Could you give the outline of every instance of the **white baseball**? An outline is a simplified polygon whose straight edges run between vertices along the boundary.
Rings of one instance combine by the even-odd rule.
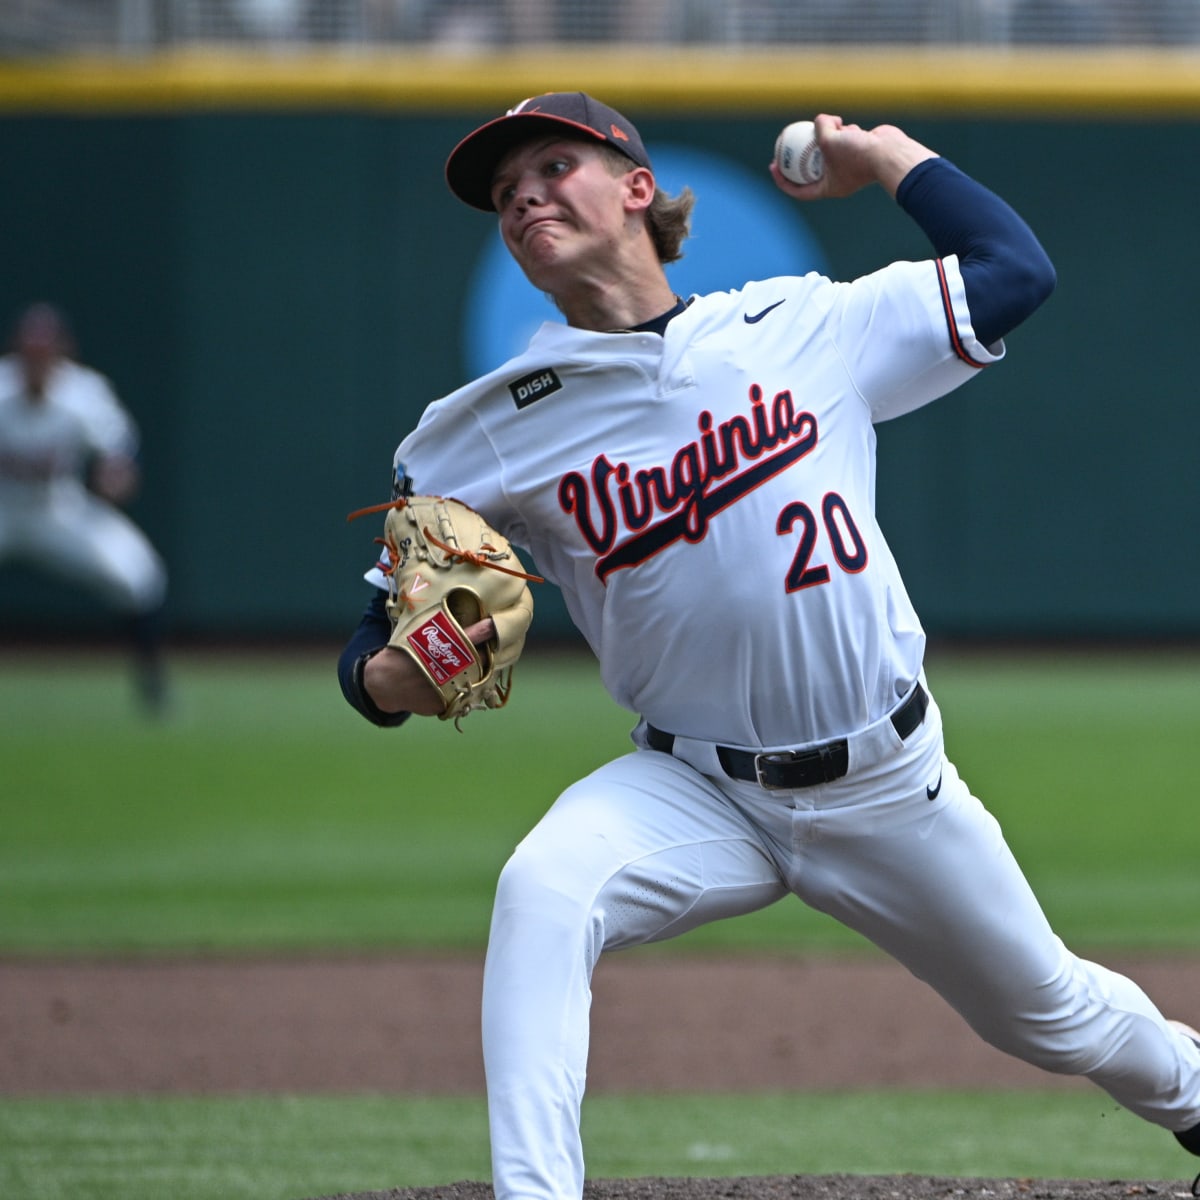
[[[775,146],[775,160],[785,179],[798,184],[808,184],[819,180],[824,172],[823,156],[815,137],[815,127],[812,121],[804,120],[790,123],[778,135]]]

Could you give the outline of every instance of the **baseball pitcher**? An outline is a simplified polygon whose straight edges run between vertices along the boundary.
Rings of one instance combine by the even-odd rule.
[[[859,932],[929,984],[990,1044],[1049,1071],[1088,1077],[1124,1106],[1200,1154],[1200,1048],[1191,1029],[1166,1020],[1134,982],[1072,953],[1053,932],[996,823],[945,753],[935,682],[925,677],[925,636],[875,514],[875,426],[947,395],[1005,357],[1005,339],[1053,291],[1055,270],[1027,224],[992,192],[892,125],[864,129],[827,113],[814,120],[823,173],[797,184],[770,165],[775,185],[798,202],[831,201],[877,185],[925,232],[932,252],[924,261],[896,261],[853,281],[783,274],[726,293],[675,296],[662,267],[680,256],[694,198],[662,192],[640,133],[625,116],[584,93],[554,93],[527,100],[467,135],[450,153],[445,174],[455,196],[498,221],[501,239],[534,287],[552,296],[563,319],[544,323],[522,355],[432,404],[393,457],[395,503],[422,493],[456,497],[532,558],[559,588],[612,696],[636,718],[632,750],[567,788],[517,848],[499,877],[485,968],[482,1023],[496,1196],[501,1200],[580,1200],[585,1180],[579,1121],[586,1074],[591,974],[603,952],[675,937],[705,923],[751,912],[792,895]],[[395,543],[368,576],[377,589],[338,664],[346,699],[377,725],[445,711],[446,701],[408,650],[394,644],[388,575],[414,550]],[[465,642],[499,652],[514,623],[475,606],[459,622]]]

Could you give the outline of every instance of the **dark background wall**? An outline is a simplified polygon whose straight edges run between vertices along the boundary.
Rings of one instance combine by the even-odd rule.
[[[391,451],[429,400],[463,382],[463,278],[494,224],[450,199],[441,175],[446,152],[469,127],[505,106],[486,102],[439,112],[349,106],[98,112],[0,112],[0,321],[34,298],[54,299],[74,317],[83,358],[108,374],[143,428],[145,488],[133,511],[170,562],[172,628],[179,636],[339,636],[352,626],[367,595],[358,578],[372,556],[373,525],[344,522],[349,510],[386,498]],[[1045,309],[1010,339],[1009,360],[941,403],[880,429],[880,514],[930,633],[949,636],[1200,635],[1200,564],[1192,522],[1198,491],[1193,468],[1200,427],[1191,366],[1200,260],[1195,198],[1200,192],[1200,122],[1168,115],[910,114],[854,110],[862,124],[893,118],[1011,200],[1037,230],[1059,269],[1059,288]],[[877,190],[804,210],[840,278],[928,252],[920,232]],[[725,114],[624,103],[648,140],[697,145],[761,172],[777,131],[796,109]],[[0,628],[31,632],[101,623],[85,596],[10,567],[0,570]],[[570,632],[560,604],[542,593],[538,625],[542,636]]]

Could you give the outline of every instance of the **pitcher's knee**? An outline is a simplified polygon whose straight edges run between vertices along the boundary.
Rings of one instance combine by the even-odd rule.
[[[520,914],[523,919],[546,923],[577,925],[587,923],[596,889],[585,885],[578,872],[578,864],[567,863],[562,856],[544,852],[533,846],[522,844],[513,854],[500,872],[495,895],[494,911],[497,917]]]

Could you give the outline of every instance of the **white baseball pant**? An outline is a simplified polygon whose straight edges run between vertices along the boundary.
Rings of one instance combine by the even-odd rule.
[[[758,910],[790,893],[861,933],[938,991],[992,1046],[1050,1071],[1088,1077],[1128,1110],[1169,1131],[1200,1124],[1200,1051],[1172,1029],[1142,990],[1129,979],[1071,954],[1053,932],[997,825],[944,756],[940,713],[932,701],[922,727],[888,751],[837,781],[798,791],[770,792],[755,785],[707,777],[674,756],[639,748],[569,787],[511,855],[498,884],[484,976],[483,1038],[496,1200],[579,1200],[585,1176],[579,1125],[589,1040],[590,980],[600,952],[668,939],[705,923]]]
[[[16,558],[48,571],[87,591],[99,594],[116,610],[129,615],[154,611],[164,600],[167,584],[166,566],[141,529],[122,511],[75,486],[54,491],[43,503],[0,503],[0,562]]]

